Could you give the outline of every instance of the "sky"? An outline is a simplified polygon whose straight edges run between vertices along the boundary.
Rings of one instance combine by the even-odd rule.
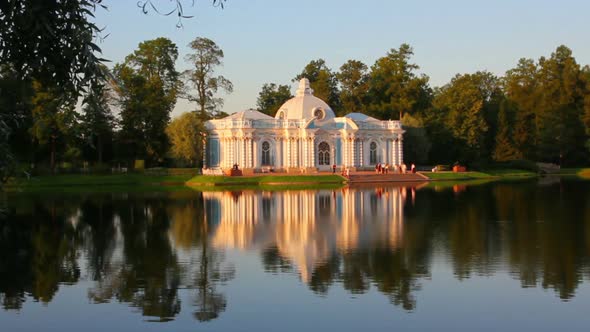
[[[145,15],[137,5],[139,0],[102,0],[109,10],[96,9],[96,22],[99,27],[104,27],[106,38],[99,43],[104,57],[115,63],[122,62],[125,56],[133,52],[141,41],[163,37],[171,39],[179,48],[177,67],[180,71],[190,68],[184,58],[189,52],[188,43],[198,37],[206,37],[216,42],[225,53],[224,64],[217,72],[233,82],[234,92],[228,95],[220,94],[226,100],[222,111],[230,113],[256,107],[256,99],[264,83],[289,84],[295,92],[296,84],[291,81],[311,60],[322,58],[334,72],[349,59],[359,60],[370,66],[392,48],[397,48],[403,43],[408,43],[414,50],[413,62],[420,66],[419,72],[429,76],[431,86],[441,86],[449,82],[456,74],[487,70],[499,76],[515,66],[519,58],[548,57],[561,44],[569,46],[580,65],[590,64],[590,46],[588,33],[590,29],[590,0],[419,0],[407,1],[389,0],[357,1],[341,0],[227,0],[223,9],[212,5],[210,0],[183,0],[186,14],[194,17],[182,20],[183,27],[177,28],[177,17],[160,15],[152,11]],[[194,105],[180,99],[172,116],[195,109]],[[151,0],[163,13],[172,7],[174,2],[169,0]]]

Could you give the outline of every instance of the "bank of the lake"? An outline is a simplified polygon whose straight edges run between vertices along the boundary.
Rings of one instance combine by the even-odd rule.
[[[341,186],[347,182],[345,178],[338,175],[275,175],[232,177],[225,176],[189,175],[152,175],[137,173],[105,175],[50,175],[34,177],[29,179],[23,178],[14,179],[5,185],[5,189],[10,192],[21,191],[54,191],[58,189],[62,192],[68,191],[165,191],[186,190],[192,188],[208,190],[247,188],[273,189],[277,190],[293,188],[302,189],[331,186]]]
[[[72,175],[50,175],[34,177],[29,179],[23,178],[14,179],[4,186],[6,191],[54,191],[58,189],[62,192],[69,191],[73,192],[86,191],[172,191],[193,189],[202,190],[228,190],[248,188],[252,189],[281,190],[294,188],[299,189],[307,189],[337,187],[347,184],[347,179],[339,175],[327,174],[306,175],[302,174],[278,174],[234,177],[222,176],[179,174],[173,175],[153,175],[141,173],[130,173],[128,174],[98,175],[94,174]],[[539,175],[535,172],[516,169],[498,169],[494,170],[475,171],[455,173],[451,172],[422,172],[431,182],[461,182],[478,180],[486,182],[497,180],[533,178]],[[583,179],[590,179],[590,168],[570,168],[561,170],[553,176],[571,177]]]
[[[244,176],[237,177],[221,176],[199,175],[192,178],[185,183],[189,186],[194,187],[222,186],[224,187],[231,186],[269,186],[314,185],[341,185],[346,183],[347,179],[339,175],[327,174],[319,174],[315,175],[274,175]]]

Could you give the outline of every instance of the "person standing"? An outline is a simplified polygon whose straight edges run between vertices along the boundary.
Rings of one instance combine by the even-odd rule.
[[[335,174],[336,170],[336,164],[333,164],[332,167],[333,174]]]

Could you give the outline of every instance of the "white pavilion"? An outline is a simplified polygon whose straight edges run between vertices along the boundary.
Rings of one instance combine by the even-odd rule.
[[[352,113],[337,118],[329,105],[313,95],[308,79],[304,78],[300,82],[295,96],[286,102],[278,109],[274,118],[254,110],[248,110],[235,113],[221,119],[206,121],[207,132],[204,159],[204,173],[221,174],[230,170],[236,165],[245,173],[272,172],[306,172],[329,171],[334,164],[339,168],[346,167],[353,170],[373,169],[377,163],[396,165],[403,164],[403,131],[400,121],[382,121],[360,113]]]

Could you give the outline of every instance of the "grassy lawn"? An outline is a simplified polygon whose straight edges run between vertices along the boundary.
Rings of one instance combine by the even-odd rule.
[[[59,175],[34,177],[30,179],[18,178],[8,182],[4,188],[8,191],[54,191],[58,188],[60,192],[101,191],[143,191],[156,190],[173,191],[187,189],[186,185],[193,187],[202,187],[221,186],[225,189],[248,187],[262,189],[287,189],[296,187],[300,189],[316,188],[320,186],[332,187],[341,185],[345,182],[344,178],[338,175],[273,175],[236,177],[220,176],[165,175],[136,174],[96,175]]]
[[[470,172],[461,172],[457,173],[451,172],[437,172],[433,173],[427,172],[421,173],[428,177],[433,180],[470,180],[479,179],[498,178],[521,177],[532,177],[536,176],[536,173],[529,171],[525,170],[513,169],[494,169],[492,170],[487,170],[479,172],[472,171]]]
[[[187,184],[191,186],[205,186],[209,185],[218,186],[244,185],[261,186],[273,184],[284,186],[318,184],[343,184],[346,179],[338,175],[270,175],[235,177],[225,176],[216,176],[198,175],[187,181]]]
[[[572,176],[577,176],[586,179],[590,179],[590,168],[561,168],[557,174],[561,175]]]
[[[478,172],[460,172],[456,173],[452,172],[435,172],[433,173],[429,172],[421,173],[433,180],[466,180],[479,179],[490,178],[494,176],[486,173]]]
[[[168,185],[171,186],[183,186],[185,182],[191,178],[191,175],[154,176],[141,174],[118,174],[114,175],[58,175],[33,177],[30,179],[19,178],[11,181],[5,186],[7,190],[22,190],[46,188],[67,187],[83,187],[95,189],[102,188],[122,187],[126,188],[135,187],[144,187]]]

